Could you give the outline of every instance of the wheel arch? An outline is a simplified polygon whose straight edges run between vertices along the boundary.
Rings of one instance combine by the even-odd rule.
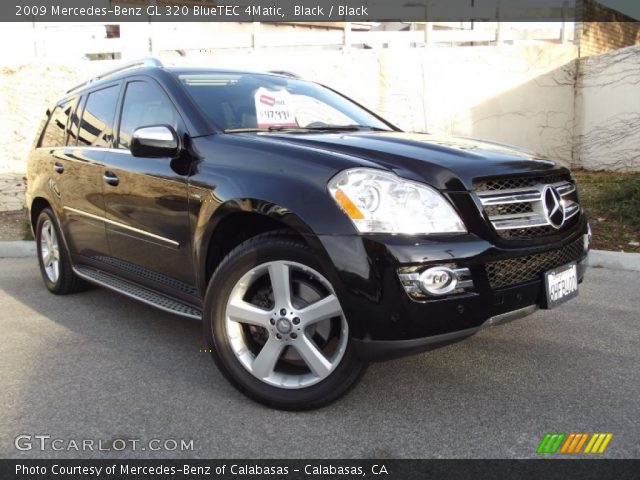
[[[50,208],[53,210],[51,203],[45,198],[41,196],[38,196],[33,199],[29,207],[29,215],[30,225],[35,239],[36,227],[37,221],[40,214],[45,208]]]
[[[230,251],[243,242],[258,235],[270,232],[293,236],[320,253],[326,255],[324,248],[313,230],[297,215],[287,208],[265,201],[254,199],[234,199],[219,205],[211,214],[201,213],[195,233],[195,240],[194,259],[198,268],[198,286],[201,292],[205,291],[211,276],[219,264]]]

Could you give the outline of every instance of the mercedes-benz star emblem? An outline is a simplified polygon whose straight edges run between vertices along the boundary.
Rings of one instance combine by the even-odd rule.
[[[542,199],[544,206],[544,210],[547,221],[553,227],[557,229],[561,228],[565,220],[565,209],[560,195],[556,189],[552,186],[546,185],[542,193]]]
[[[285,318],[279,318],[276,324],[276,328],[278,332],[285,335],[291,332],[292,328],[292,326],[289,320]]]

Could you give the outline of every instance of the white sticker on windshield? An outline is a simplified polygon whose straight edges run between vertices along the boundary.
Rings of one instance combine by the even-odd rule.
[[[291,110],[292,106],[291,97],[289,93],[285,90],[271,90],[261,87],[256,92],[254,96],[256,111],[258,128],[268,128],[272,126],[277,126],[294,127],[298,126],[295,116]]]

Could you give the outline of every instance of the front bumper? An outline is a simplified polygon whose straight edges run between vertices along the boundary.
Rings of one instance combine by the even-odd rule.
[[[482,329],[510,322],[527,316],[533,313],[539,308],[536,304],[513,311],[501,314],[490,318],[478,327],[427,337],[408,340],[383,341],[369,340],[353,340],[358,357],[371,361],[377,361],[388,360],[408,355],[420,353],[455,343],[473,335]]]
[[[530,313],[544,303],[543,271],[537,272],[531,280],[510,285],[496,284],[495,279],[491,279],[486,266],[492,262],[515,259],[558,251],[570,245],[579,245],[588,228],[585,219],[568,236],[557,242],[530,247],[512,248],[500,248],[472,234],[435,238],[379,235],[361,236],[321,236],[320,239],[335,269],[333,283],[349,322],[354,345],[362,358],[369,360],[382,360],[425,351],[467,338],[486,326]],[[416,301],[407,294],[399,280],[398,269],[409,266],[427,267],[444,263],[470,269],[474,287],[464,292]],[[581,248],[574,259],[578,265],[578,279],[582,281],[586,268],[587,250]]]

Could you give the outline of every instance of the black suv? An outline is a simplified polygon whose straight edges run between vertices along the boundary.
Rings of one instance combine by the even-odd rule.
[[[274,407],[292,409],[314,408],[336,399],[354,385],[370,362],[424,351],[469,337],[481,328],[526,315],[539,307],[550,308],[576,295],[584,273],[589,243],[589,228],[568,170],[545,158],[501,144],[404,132],[336,91],[285,72],[258,73],[200,68],[167,68],[156,59],[146,59],[106,73],[70,90],[47,114],[28,162],[28,200],[43,280],[51,293],[68,294],[95,283],[172,313],[203,321],[205,341],[218,367],[230,382],[249,397]]]

